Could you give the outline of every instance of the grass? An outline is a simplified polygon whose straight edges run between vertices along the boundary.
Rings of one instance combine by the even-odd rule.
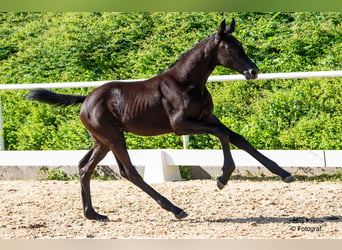
[[[46,176],[43,180],[59,180],[64,181],[75,180],[80,179],[76,173],[68,174],[59,167],[51,169],[46,167],[42,167],[39,171],[40,174],[44,174]],[[333,174],[324,174],[311,176],[303,175],[293,175],[297,181],[312,182],[323,182],[327,181],[336,182],[342,182],[342,172],[338,172]],[[257,176],[249,173],[245,175],[235,175],[231,176],[230,180],[238,180],[261,181],[279,181],[282,179],[277,176],[267,176],[263,174]],[[109,167],[100,166],[99,170],[93,173],[92,179],[101,180],[114,180],[118,179],[117,175],[112,170],[108,171]],[[190,168],[186,167],[181,167],[180,170],[182,178],[186,180],[191,180],[191,173]]]
[[[61,170],[61,167],[50,169],[47,167],[41,167],[38,172],[38,174],[42,174],[47,177],[43,178],[43,180],[56,180],[65,181],[74,180],[78,179],[78,176],[75,174],[67,174],[65,171]]]
[[[323,182],[327,181],[336,182],[341,182],[342,184],[342,172],[337,172],[339,173],[329,174],[324,174],[311,176],[303,175],[293,175],[296,180],[296,181],[313,182]],[[234,180],[240,180],[261,181],[279,181],[282,179],[278,176],[268,176],[262,175],[258,176],[252,175],[234,175],[229,179]]]
[[[46,177],[42,179],[45,180],[52,180],[65,181],[78,180],[79,178],[78,174],[74,173],[68,175],[65,171],[61,170],[61,167],[50,169],[46,167],[41,167],[39,171],[37,173],[42,174]],[[92,174],[92,179],[101,180],[113,180],[117,179],[116,176],[115,176],[110,173],[104,171],[105,168],[100,167],[98,171],[94,171],[93,176]]]

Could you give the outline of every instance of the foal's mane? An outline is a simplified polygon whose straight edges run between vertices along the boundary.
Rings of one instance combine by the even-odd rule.
[[[185,58],[191,53],[198,48],[202,47],[213,35],[212,35],[208,37],[207,38],[202,40],[196,44],[190,49],[184,53],[180,55],[178,59],[170,65],[166,71],[170,70],[172,68],[180,61]]]

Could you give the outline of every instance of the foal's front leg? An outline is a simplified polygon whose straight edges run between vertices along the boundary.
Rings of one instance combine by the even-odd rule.
[[[211,134],[219,138],[221,142],[224,157],[224,161],[222,169],[222,174],[217,180],[217,185],[219,189],[222,189],[227,183],[231,175],[235,169],[235,164],[232,157],[229,145],[230,141],[230,130],[224,125],[214,116],[205,121],[196,121],[180,120],[174,123],[174,132],[179,135],[188,134]]]
[[[286,171],[280,167],[273,161],[269,159],[254,148],[245,138],[229,129],[224,125],[215,117],[211,117],[208,121],[181,121],[181,120],[176,123],[176,128],[175,132],[178,134],[204,134],[202,133],[212,134],[216,136],[220,139],[222,146],[224,157],[224,162],[222,170],[223,172],[221,176],[217,180],[217,185],[219,189],[222,189],[227,183],[231,175],[235,168],[235,165],[230,152],[229,143],[233,143],[235,145],[239,148],[244,150],[250,154],[260,162],[268,169],[273,173],[278,175],[282,178],[284,182],[292,182],[295,180],[290,173]]]
[[[229,138],[228,134],[224,133],[224,135],[220,137],[219,136],[221,143],[224,156],[224,162],[222,170],[222,174],[221,176],[217,178],[217,187],[222,190],[227,183],[230,177],[235,169],[235,164],[232,157],[229,145]]]
[[[268,169],[273,173],[281,177],[283,181],[289,183],[295,181],[294,177],[288,172],[283,169],[279,165],[262,154],[257,150],[242,136],[230,130],[230,142],[239,148],[244,150],[251,155],[261,163]]]

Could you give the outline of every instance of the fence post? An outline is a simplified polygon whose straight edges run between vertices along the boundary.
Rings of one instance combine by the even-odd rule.
[[[0,148],[1,152],[3,150],[5,150],[4,142],[3,133],[3,126],[2,111],[1,96],[0,97]]]
[[[145,158],[145,162],[144,179],[148,184],[162,183],[166,181],[173,181],[182,180],[178,166],[169,166],[167,163],[165,152],[162,150],[149,150],[146,154]]]
[[[189,143],[189,135],[184,135],[182,136],[183,142],[183,149],[188,149]]]

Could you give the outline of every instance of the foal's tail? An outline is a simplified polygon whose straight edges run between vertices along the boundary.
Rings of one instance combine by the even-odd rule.
[[[30,92],[26,99],[29,100],[37,101],[53,105],[62,106],[64,106],[75,105],[79,103],[83,103],[86,97],[87,96],[72,95],[58,94],[53,92],[46,89],[37,89]]]

